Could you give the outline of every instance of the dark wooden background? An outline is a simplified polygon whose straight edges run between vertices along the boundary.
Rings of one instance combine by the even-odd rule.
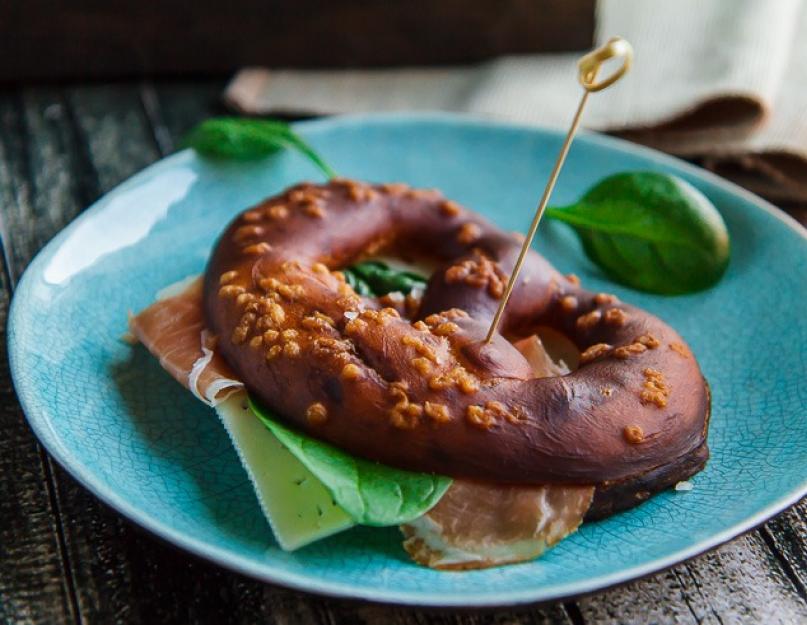
[[[223,2],[216,0],[0,0],[0,81],[27,79],[113,77],[226,73],[248,65],[298,67],[372,66],[468,63],[507,53],[580,50],[590,47],[593,37],[595,0],[230,0]]]
[[[634,624],[807,623],[807,500],[768,523],[714,551],[645,580],[582,599],[545,606],[493,612],[431,612],[319,598],[266,585],[222,569],[178,551],[131,525],[88,493],[51,460],[31,434],[12,389],[5,352],[0,363],[0,623],[105,624],[109,623],[159,625],[194,623],[227,624],[266,623],[304,625],[345,623],[419,625]],[[89,204],[133,173],[174,150],[187,128],[216,111],[223,81],[186,83],[123,83],[89,86],[17,88],[0,91],[0,237],[3,248],[0,293],[3,322],[16,281],[37,250]]]

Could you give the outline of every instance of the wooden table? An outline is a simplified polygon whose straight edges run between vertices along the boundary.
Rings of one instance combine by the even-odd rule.
[[[361,624],[521,624],[560,623],[568,625],[599,623],[807,623],[807,499],[761,527],[713,551],[650,578],[575,601],[499,612],[432,612],[325,599],[273,587],[230,572],[179,551],[130,524],[76,483],[37,443],[27,425],[10,382],[7,360],[3,355],[0,413],[0,623],[115,623],[161,625],[194,623]],[[36,252],[82,210],[120,182],[175,149],[186,129],[215,112],[222,81],[189,83],[121,83],[108,85],[44,87],[0,90],[0,235],[2,239],[2,312],[4,319],[15,283]]]

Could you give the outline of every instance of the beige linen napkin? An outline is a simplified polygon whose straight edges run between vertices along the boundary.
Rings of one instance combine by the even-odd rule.
[[[634,44],[635,64],[628,76],[604,94],[591,98],[584,122],[589,128],[610,132],[685,157],[702,157],[708,166],[777,201],[807,202],[807,0],[599,0],[597,18],[598,42],[619,34]],[[406,68],[385,70],[292,71],[251,68],[240,71],[228,87],[224,97],[231,106],[246,113],[335,113],[400,110],[451,110],[531,124],[567,126],[580,95],[575,66],[578,54],[503,57],[478,66],[454,68]]]

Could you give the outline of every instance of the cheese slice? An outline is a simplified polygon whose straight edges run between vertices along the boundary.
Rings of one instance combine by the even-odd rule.
[[[232,441],[242,463],[254,487],[258,500],[279,544],[284,550],[291,551],[351,527],[355,523],[333,500],[326,488],[301,462],[297,460],[259,420],[248,407],[246,392],[240,391],[219,404],[215,408]]]

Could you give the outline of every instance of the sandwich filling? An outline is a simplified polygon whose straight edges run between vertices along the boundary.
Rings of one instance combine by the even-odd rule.
[[[333,493],[268,430],[250,410],[243,385],[216,351],[216,340],[205,330],[201,284],[197,278],[163,290],[155,303],[129,320],[130,331],[159,361],[161,366],[200,400],[216,408],[251,481],[263,511],[282,549],[293,550],[353,526],[357,522],[334,501]],[[517,486],[455,479],[436,505],[417,518],[401,525],[406,552],[419,564],[442,569],[462,569],[481,568],[532,559],[578,528],[592,500],[594,487],[557,485]],[[537,335],[514,344],[533,368],[535,377],[550,377],[570,372],[564,361],[553,362]]]

